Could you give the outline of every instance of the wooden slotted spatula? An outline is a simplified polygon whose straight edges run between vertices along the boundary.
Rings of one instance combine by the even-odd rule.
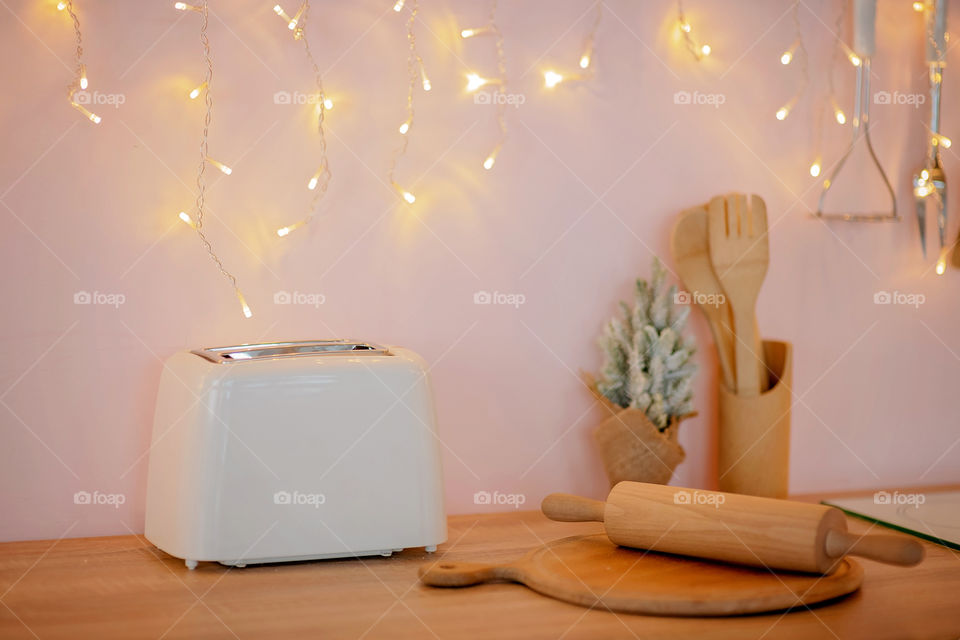
[[[758,396],[765,386],[762,381],[768,379],[763,360],[763,349],[756,326],[755,313],[756,301],[768,268],[769,254],[766,207],[764,201],[758,195],[752,195],[748,206],[747,196],[741,194],[713,197],[708,206],[708,231],[710,260],[715,274],[726,295],[731,311],[734,331],[734,367],[736,374],[736,391],[739,396]]]
[[[678,276],[706,317],[716,345],[721,371],[725,385],[731,390],[735,390],[734,341],[729,305],[725,302],[725,295],[711,265],[708,244],[708,217],[706,207],[700,206],[683,211],[678,218],[671,233],[671,249]]]

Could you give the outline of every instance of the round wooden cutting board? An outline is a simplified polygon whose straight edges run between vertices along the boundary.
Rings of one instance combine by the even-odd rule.
[[[575,604],[620,612],[680,616],[723,616],[773,611],[820,602],[848,594],[859,588],[863,578],[863,569],[855,560],[844,559],[832,574],[824,576],[756,569],[616,546],[603,534],[588,536],[575,536],[555,541],[533,551],[515,563],[500,565],[440,561],[420,568],[420,578],[427,585],[447,587],[460,587],[494,581],[519,582],[540,593]]]

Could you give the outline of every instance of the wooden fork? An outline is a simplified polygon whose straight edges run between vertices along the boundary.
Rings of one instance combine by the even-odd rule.
[[[767,374],[755,318],[756,301],[768,268],[769,254],[766,207],[764,201],[757,195],[751,196],[750,207],[744,194],[731,194],[713,198],[708,206],[709,253],[714,272],[723,288],[730,306],[735,336],[734,356],[737,395],[756,396],[766,387]]]

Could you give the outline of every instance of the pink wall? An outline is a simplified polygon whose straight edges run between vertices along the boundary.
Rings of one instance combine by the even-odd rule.
[[[404,18],[390,11],[390,0],[315,4],[311,35],[336,105],[328,120],[333,181],[322,221],[281,241],[272,230],[297,218],[308,200],[304,184],[317,164],[308,108],[273,104],[276,91],[310,91],[311,80],[301,51],[265,2],[216,2],[211,22],[215,75],[211,154],[235,167],[232,177],[211,174],[209,234],[246,293],[256,316],[245,321],[232,295],[176,212],[191,207],[201,108],[184,97],[201,75],[197,14],[174,12],[171,2],[78,2],[92,89],[125,96],[122,107],[100,107],[103,123],[95,127],[66,105],[73,37],[66,16],[40,0],[0,8],[0,59],[4,59],[0,169],[3,325],[1,333],[0,539],[116,534],[142,530],[148,441],[161,360],[179,349],[247,341],[350,335],[414,348],[432,363],[443,441],[449,511],[476,511],[471,496],[478,490],[524,493],[531,508],[550,490],[602,496],[606,483],[588,433],[603,415],[576,377],[600,365],[594,337],[656,252],[670,265],[667,236],[676,212],[731,189],[762,194],[771,213],[771,265],[757,310],[764,335],[791,340],[796,348],[791,483],[796,492],[960,481],[956,391],[960,362],[958,273],[937,278],[921,257],[908,189],[909,174],[922,158],[925,110],[901,105],[874,106],[875,145],[898,190],[904,222],[886,225],[825,224],[810,217],[819,189],[806,170],[814,151],[812,106],[822,97],[837,3],[814,0],[800,9],[813,80],[789,119],[779,123],[772,115],[796,90],[800,69],[779,65],[779,54],[794,38],[788,2],[687,2],[690,22],[715,53],[698,65],[675,39],[673,3],[611,0],[598,34],[595,79],[545,92],[539,74],[546,65],[575,65],[589,20],[588,1],[500,2],[512,88],[527,100],[507,114],[510,136],[492,173],[479,166],[495,139],[494,111],[461,92],[466,70],[493,70],[492,41],[457,42],[458,26],[483,22],[484,3],[425,0],[417,38],[435,90],[416,96],[418,120],[398,174],[420,197],[411,211],[382,183],[404,110]],[[875,89],[916,93],[924,88],[920,20],[907,1],[880,0]],[[691,326],[701,346],[696,418],[683,424],[680,438],[688,453],[673,482],[710,487],[715,480],[715,360],[704,320],[696,313]],[[858,155],[834,201],[883,204]],[[955,132],[959,77],[950,68],[945,78],[944,129]],[[918,308],[872,304],[876,290],[921,293],[927,300]],[[276,290],[322,293],[327,301],[321,307],[273,305]],[[521,308],[473,305],[476,290],[523,293]],[[125,494],[121,508],[74,505],[78,490]],[[836,159],[850,132],[825,119],[825,162]],[[77,290],[124,294],[121,307],[72,304]],[[674,104],[675,91],[719,93],[726,99],[719,107]],[[848,115],[852,99],[852,69],[841,63],[836,80]],[[944,156],[950,181],[959,185],[954,151]]]

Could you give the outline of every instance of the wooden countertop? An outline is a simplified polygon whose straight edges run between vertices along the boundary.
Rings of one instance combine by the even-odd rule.
[[[438,589],[419,585],[416,572],[421,564],[446,552],[448,560],[509,561],[551,539],[602,531],[598,523],[559,523],[549,521],[536,511],[450,517],[448,542],[433,556],[415,548],[389,558],[335,560],[231,569],[214,563],[202,563],[195,572],[186,570],[182,561],[157,550],[141,536],[128,536],[0,543],[0,638],[306,638],[632,638],[763,639],[866,638],[873,640],[960,637],[960,553],[926,542],[927,559],[916,568],[900,569],[861,559],[866,576],[861,590],[835,603],[791,612],[715,619],[649,617],[586,609],[537,594],[520,585],[501,583],[461,589]],[[850,529],[862,533],[870,524],[850,518]]]

